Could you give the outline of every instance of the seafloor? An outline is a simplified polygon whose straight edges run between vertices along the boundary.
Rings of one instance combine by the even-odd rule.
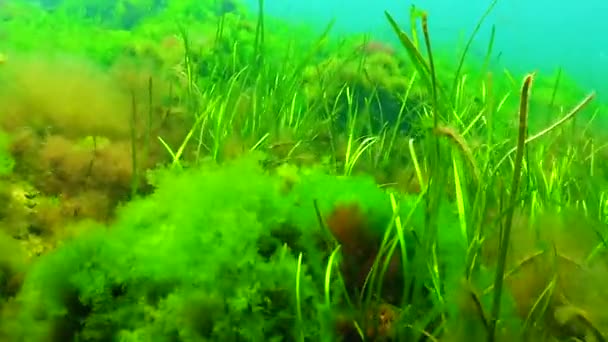
[[[321,36],[312,29],[253,12],[230,0],[205,5],[195,0],[167,2],[136,0],[88,1],[64,0],[33,4],[15,1],[0,3],[0,342],[131,341],[605,341],[608,337],[608,256],[606,252],[608,213],[608,153],[605,134],[597,123],[608,110],[594,99],[594,93],[568,79],[566,69],[555,74],[516,75],[493,64],[492,43],[484,59],[476,60],[463,49],[453,61],[425,28],[434,24],[424,11],[412,8],[414,29],[387,16],[386,26],[394,28],[397,45],[360,36],[336,37],[329,26]]]

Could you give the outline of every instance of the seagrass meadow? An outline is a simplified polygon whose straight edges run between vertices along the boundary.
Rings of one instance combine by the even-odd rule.
[[[608,108],[596,99],[593,89],[583,89],[568,78],[568,70],[518,75],[491,65],[494,34],[488,42],[486,58],[469,57],[468,48],[477,37],[475,30],[456,60],[450,60],[429,34],[434,19],[421,8],[411,7],[410,23],[400,23],[387,11],[385,21],[400,43],[394,46],[367,36],[335,37],[330,23],[321,35],[264,14],[264,0],[254,12],[234,2],[125,0],[97,1],[55,0],[41,5],[18,1],[4,2],[0,8],[0,319],[0,342],[122,341],[127,342],[270,341],[605,341],[608,337],[608,138],[599,125]]]

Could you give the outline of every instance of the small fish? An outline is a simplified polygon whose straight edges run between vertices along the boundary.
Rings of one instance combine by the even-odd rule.
[[[217,15],[223,15],[229,13],[233,13],[238,11],[238,9],[236,1],[232,0],[222,0],[218,1]]]
[[[5,54],[1,53],[0,54],[0,65],[4,64],[6,62],[7,58]]]

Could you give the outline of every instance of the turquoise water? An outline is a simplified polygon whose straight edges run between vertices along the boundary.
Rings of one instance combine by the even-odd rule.
[[[472,55],[483,59],[493,24],[496,29],[494,56],[500,55],[500,66],[518,73],[537,71],[541,73],[553,73],[560,67],[580,85],[582,91],[596,90],[603,103],[608,99],[608,22],[605,18],[608,13],[608,0],[585,0],[576,2],[560,0],[538,0],[534,1],[518,0],[498,0],[482,27],[473,46]],[[309,23],[321,31],[331,20],[335,20],[334,33],[339,35],[350,33],[368,33],[376,39],[394,41],[393,34],[387,24],[383,13],[386,9],[406,27],[409,22],[409,7],[414,5],[428,12],[431,35],[438,47],[449,53],[462,47],[492,1],[484,0],[434,0],[406,1],[394,0],[358,1],[291,0],[287,1],[265,0],[265,8],[267,14],[298,23]],[[253,9],[257,8],[257,0],[245,0]]]

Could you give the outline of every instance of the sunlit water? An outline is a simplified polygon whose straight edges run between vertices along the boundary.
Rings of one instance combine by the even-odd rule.
[[[567,75],[575,79],[583,91],[594,89],[598,91],[598,96],[604,103],[608,98],[608,19],[608,1],[602,0],[557,1],[553,0],[499,0],[484,23],[473,46],[471,57],[483,58],[489,39],[492,26],[497,27],[494,49],[495,61],[500,61],[500,66],[518,73],[533,71],[552,74],[561,66]],[[492,1],[488,0],[428,0],[412,1],[390,0],[290,0],[286,1],[265,0],[265,13],[299,23],[310,23],[321,31],[331,20],[335,20],[334,34],[357,33],[370,33],[375,39],[395,41],[383,13],[386,9],[405,26],[409,23],[409,7],[414,5],[427,11],[432,38],[440,48],[451,51],[462,46]],[[257,7],[258,0],[246,0],[253,10]]]

